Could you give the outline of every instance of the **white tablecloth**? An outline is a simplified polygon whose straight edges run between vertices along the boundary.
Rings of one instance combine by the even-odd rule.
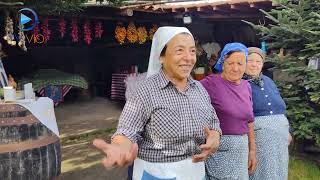
[[[46,97],[41,97],[36,100],[17,100],[16,103],[24,107],[30,111],[38,120],[55,134],[59,137],[59,132],[57,124],[54,110],[54,106],[53,102],[50,98]]]

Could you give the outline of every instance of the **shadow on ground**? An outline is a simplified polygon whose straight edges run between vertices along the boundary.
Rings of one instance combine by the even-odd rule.
[[[90,144],[94,138],[102,138],[110,141],[110,132],[103,130],[116,128],[119,117],[124,104],[112,102],[103,98],[96,98],[89,101],[68,103],[64,103],[58,106],[55,110],[60,133],[60,137],[62,141],[62,173],[59,178],[62,180],[125,180],[127,176],[127,168],[118,168],[110,170],[106,170],[101,163],[104,156]],[[70,141],[65,141],[65,139],[78,136],[82,138],[74,138]],[[95,134],[96,131],[104,131],[104,133]]]
[[[106,170],[101,163],[104,156],[96,149],[91,145],[92,139],[92,138],[85,140],[78,141],[68,144],[62,146],[62,172],[61,179],[66,180],[80,180],[78,179],[85,180],[125,180],[127,176],[127,168],[117,168],[110,170]],[[111,139],[108,136],[107,139]]]
[[[102,165],[98,164],[99,165],[94,165],[90,167],[84,169],[78,168],[70,172],[63,173],[61,177],[61,180],[126,180],[126,176],[123,176],[124,173],[125,175],[127,170],[125,168],[119,169],[121,168],[116,168],[111,170],[107,170],[102,167]]]

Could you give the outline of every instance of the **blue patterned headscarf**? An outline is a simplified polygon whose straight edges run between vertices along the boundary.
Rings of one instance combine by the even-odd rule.
[[[225,56],[230,52],[241,52],[245,53],[246,59],[247,62],[248,54],[248,48],[246,46],[241,43],[229,43],[225,45],[215,66],[214,65],[214,69],[215,69],[220,73],[222,72],[223,62],[224,64]]]

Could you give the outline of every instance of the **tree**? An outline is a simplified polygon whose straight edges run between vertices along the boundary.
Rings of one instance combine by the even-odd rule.
[[[276,82],[287,105],[287,115],[291,125],[294,130],[293,134],[297,139],[314,141],[318,145],[320,145],[320,71],[308,68],[307,65],[311,58],[320,58],[320,0],[278,0],[279,6],[269,12],[261,10],[272,23],[266,26],[253,24],[249,22],[259,33],[263,40],[267,41],[272,52],[268,58],[275,63],[277,68],[284,72],[288,73],[290,77],[294,78],[294,82],[286,79]],[[275,53],[281,48],[285,49],[291,55],[283,57]]]

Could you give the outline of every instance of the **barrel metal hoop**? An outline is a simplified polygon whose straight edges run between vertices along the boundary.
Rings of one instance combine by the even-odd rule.
[[[4,104],[0,105],[0,112],[16,111],[27,111],[27,109],[22,106],[18,104]]]
[[[0,118],[0,127],[3,126],[19,125],[26,124],[33,124],[41,121],[38,120],[38,119],[31,114],[29,115],[24,117],[20,117],[4,118]]]
[[[46,145],[51,144],[59,140],[59,138],[55,135],[51,135],[53,136],[47,136],[43,138],[36,140],[25,141],[20,143],[10,144],[0,145],[0,154],[3,153],[13,152],[24,151],[30,149],[38,148]]]

